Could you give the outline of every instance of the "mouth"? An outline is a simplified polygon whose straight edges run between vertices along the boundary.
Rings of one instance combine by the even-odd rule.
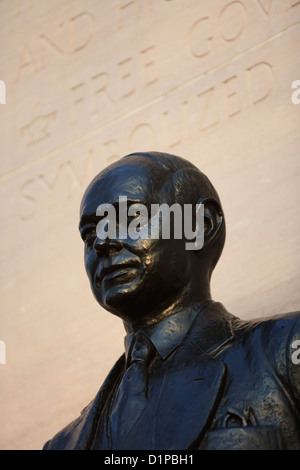
[[[117,278],[121,280],[122,280],[129,277],[131,278],[133,274],[135,276],[138,268],[137,264],[132,262],[127,262],[127,263],[112,265],[108,267],[103,268],[100,273],[96,277],[96,283],[98,287],[102,281],[105,280],[115,279]]]

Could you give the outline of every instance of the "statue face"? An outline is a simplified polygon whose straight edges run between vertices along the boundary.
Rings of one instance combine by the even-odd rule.
[[[105,238],[101,239],[97,237],[96,228],[99,219],[96,215],[97,207],[101,204],[113,204],[118,214],[119,196],[127,196],[127,206],[136,203],[141,203],[148,207],[154,203],[161,204],[168,201],[163,200],[159,189],[164,181],[161,169],[153,169],[153,164],[130,157],[123,163],[110,167],[102,172],[88,189],[82,202],[81,213],[80,229],[85,245],[85,266],[90,282],[92,290],[98,302],[106,309],[130,322],[138,322],[150,316],[154,318],[164,309],[168,308],[186,287],[191,277],[191,266],[189,253],[185,250],[184,240],[150,239],[131,239],[128,234],[126,239],[119,239],[118,230],[114,239]]]

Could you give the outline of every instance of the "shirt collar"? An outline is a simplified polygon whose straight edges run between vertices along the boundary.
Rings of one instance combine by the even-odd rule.
[[[165,319],[135,333],[131,333],[125,336],[124,340],[126,361],[128,360],[128,356],[132,342],[137,333],[145,335],[151,342],[163,360],[173,352],[175,348],[179,346],[188,332],[197,314],[204,310],[212,301],[208,300],[206,301],[200,302],[187,309],[182,310],[165,318]]]

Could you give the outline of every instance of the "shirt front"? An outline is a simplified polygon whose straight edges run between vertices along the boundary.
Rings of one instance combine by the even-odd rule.
[[[190,308],[182,310],[148,327],[126,335],[124,339],[126,364],[127,369],[130,365],[130,352],[136,335],[141,334],[147,337],[154,347],[155,356],[149,368],[149,399],[139,420],[143,429],[143,435],[147,427],[149,427],[148,434],[153,433],[153,421],[152,417],[157,403],[162,385],[162,378],[159,373],[164,362],[169,359],[182,342],[188,333],[196,317],[211,301],[205,301],[196,304]],[[108,404],[102,412],[93,446],[92,449],[118,450],[118,442],[112,442],[110,428],[110,413],[113,407],[119,384],[114,389]],[[138,429],[134,428],[134,440],[140,434]],[[121,414],[122,409],[118,410]]]

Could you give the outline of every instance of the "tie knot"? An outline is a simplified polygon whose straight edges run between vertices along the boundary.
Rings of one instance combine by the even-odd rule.
[[[132,349],[130,357],[130,363],[137,362],[135,361],[140,361],[147,362],[150,356],[151,348],[151,344],[149,340],[143,335],[139,333],[133,341]]]

